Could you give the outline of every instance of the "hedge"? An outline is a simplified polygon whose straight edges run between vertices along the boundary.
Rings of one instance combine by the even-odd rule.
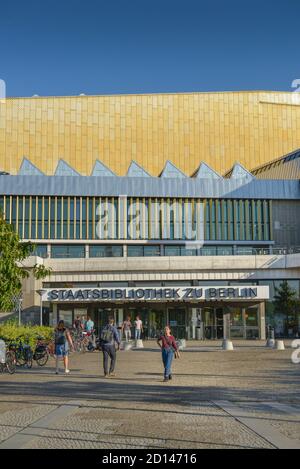
[[[22,342],[30,345],[34,349],[37,341],[37,337],[42,337],[47,341],[53,338],[53,327],[31,325],[29,324],[19,326],[16,320],[9,320],[0,325],[0,339],[4,340],[4,342],[9,341],[18,341],[20,338]]]

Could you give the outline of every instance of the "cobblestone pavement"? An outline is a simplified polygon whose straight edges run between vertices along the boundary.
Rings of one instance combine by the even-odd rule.
[[[189,343],[189,347],[181,353],[181,359],[173,361],[173,381],[162,383],[162,366],[160,353],[153,342],[145,342],[145,349],[118,352],[117,377],[109,379],[103,379],[102,353],[72,354],[70,361],[71,375],[54,375],[54,360],[50,360],[46,367],[40,368],[35,364],[31,370],[19,369],[15,375],[0,374],[0,448],[175,448],[300,448],[300,365],[291,364],[291,348],[281,351],[267,349],[260,343],[239,342],[234,351],[227,352],[220,350],[220,343]]]

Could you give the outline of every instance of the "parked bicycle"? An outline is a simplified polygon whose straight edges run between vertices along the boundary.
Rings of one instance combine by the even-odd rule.
[[[39,337],[37,341],[37,344],[35,350],[33,354],[33,358],[37,363],[40,366],[45,366],[48,361],[49,357],[48,345],[45,343],[43,338]]]
[[[26,366],[27,368],[31,368],[33,363],[33,353],[31,348],[29,344],[24,344],[21,339],[17,339],[19,340],[16,342],[8,342],[8,350],[14,353],[16,361],[16,364],[20,366]]]
[[[88,351],[91,352],[95,350],[96,348],[94,332],[87,332],[83,331],[78,334],[74,333],[72,336],[74,351],[84,353]]]

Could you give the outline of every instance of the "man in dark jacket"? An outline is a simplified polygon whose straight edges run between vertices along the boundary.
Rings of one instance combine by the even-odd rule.
[[[101,348],[103,353],[103,359],[104,377],[107,378],[115,376],[114,370],[116,362],[116,348],[115,344],[117,344],[117,348],[119,351],[120,341],[119,335],[117,329],[114,325],[114,318],[110,317],[107,325],[102,329],[100,337]],[[108,366],[109,357],[111,360],[109,368]]]

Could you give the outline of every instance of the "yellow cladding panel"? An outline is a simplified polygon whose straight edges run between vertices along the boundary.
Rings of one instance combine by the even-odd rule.
[[[136,161],[155,177],[160,173],[168,159],[187,175],[191,175],[203,160],[218,172],[225,173],[237,161],[250,169],[286,154],[300,147],[300,93],[255,91],[251,92],[237,92],[130,95],[16,98],[9,98],[0,103],[0,170],[16,174],[24,156],[49,176],[54,173],[58,161],[61,157],[82,175],[90,175],[95,162],[98,158],[118,175],[125,175],[132,159]]]

